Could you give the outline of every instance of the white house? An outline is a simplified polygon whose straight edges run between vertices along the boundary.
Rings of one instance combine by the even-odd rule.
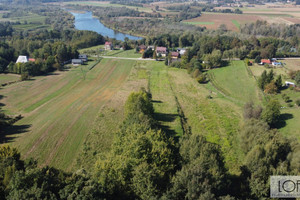
[[[27,63],[28,61],[28,60],[27,56],[19,56],[16,62],[17,63]]]
[[[272,66],[279,67],[283,66],[282,65],[282,63],[280,62],[272,62]]]

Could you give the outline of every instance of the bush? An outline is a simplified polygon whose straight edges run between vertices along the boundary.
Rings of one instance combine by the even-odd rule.
[[[300,106],[300,99],[297,99],[295,102],[297,106]]]
[[[207,80],[207,75],[206,74],[202,74],[200,75],[195,79],[199,82],[197,83],[205,83],[209,80]]]
[[[21,81],[29,80],[29,78],[30,78],[28,73],[26,72],[27,73],[22,73],[21,76]]]

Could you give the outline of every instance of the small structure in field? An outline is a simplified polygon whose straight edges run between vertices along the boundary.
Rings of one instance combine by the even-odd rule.
[[[165,47],[156,47],[156,54],[157,56],[161,55],[162,57],[166,57],[167,53],[167,48]]]
[[[28,58],[29,57],[25,56],[20,55],[17,60],[16,63],[27,63],[28,62]]]
[[[285,81],[285,86],[290,87],[295,87],[296,86],[295,83],[287,81]]]
[[[113,50],[113,46],[111,42],[105,42],[105,50]]]
[[[72,65],[77,66],[78,65],[82,65],[83,64],[83,60],[81,59],[72,59]]]
[[[88,60],[88,56],[85,54],[80,54],[78,58],[82,60],[83,62],[87,62]]]

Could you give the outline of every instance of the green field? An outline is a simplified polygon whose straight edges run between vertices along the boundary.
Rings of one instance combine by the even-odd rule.
[[[227,167],[234,173],[238,173],[239,169],[238,168],[240,162],[242,161],[243,155],[240,151],[238,136],[241,119],[242,119],[241,114],[242,111],[240,107],[224,98],[216,94],[212,94],[206,87],[206,85],[199,84],[187,74],[185,70],[171,69],[169,71],[170,80],[173,90],[184,113],[188,124],[190,126],[192,134],[199,134],[203,135],[211,142],[220,144],[225,157]],[[212,95],[214,99],[207,99],[207,95]]]
[[[20,77],[19,75],[11,74],[0,74],[0,85],[5,83],[17,81],[21,78]]]
[[[138,53],[135,52],[135,49],[130,49],[132,50],[125,50],[127,51],[121,50],[119,50],[105,51],[106,52],[102,55],[109,56],[118,57],[133,58],[141,58],[142,54]]]
[[[234,102],[241,106],[247,102],[252,101],[255,103],[259,103],[262,100],[261,93],[258,88],[255,79],[247,71],[247,69],[243,61],[232,61],[229,66],[224,67],[216,69],[210,70],[209,73],[211,79],[211,83],[221,92],[227,97],[228,97]]]
[[[42,166],[48,164],[69,171],[81,168],[91,168],[100,154],[109,152],[114,135],[123,119],[123,106],[129,94],[133,91],[138,91],[141,87],[148,88],[152,95],[155,112],[154,116],[164,131],[177,137],[187,133],[188,128],[183,130],[183,126],[188,127],[192,134],[200,134],[206,137],[208,141],[219,144],[224,154],[226,165],[232,173],[239,174],[239,165],[243,162],[244,156],[239,147],[239,133],[243,120],[243,105],[251,100],[257,104],[262,104],[263,97],[250,70],[245,65],[243,61],[232,61],[228,66],[208,71],[211,81],[206,84],[198,84],[184,69],[168,68],[161,62],[138,61],[132,60],[103,59],[96,67],[89,71],[88,67],[96,61],[92,61],[87,65],[72,67],[69,71],[57,72],[53,75],[42,77],[35,77],[30,81],[20,82],[4,87],[1,94],[5,96],[1,101],[5,106],[3,107],[6,112],[12,114],[21,114],[25,117],[16,123],[13,127],[7,130],[8,135],[4,139],[19,148],[25,158],[33,157],[37,159]],[[286,136],[300,139],[299,114],[299,109],[295,106],[289,109],[286,104],[282,112],[286,118],[286,126],[279,129]],[[293,102],[299,97],[298,93],[289,89],[281,92],[290,96]],[[276,96],[284,105],[281,95]]]
[[[239,30],[240,28],[240,23],[236,20],[232,20],[232,22]]]
[[[194,25],[214,25],[214,22],[182,22],[184,23]]]
[[[15,84],[8,86],[3,89],[1,94],[7,97],[2,101],[6,105],[3,110],[8,110],[15,114],[21,114],[25,117],[16,123],[11,129],[6,131],[10,134],[4,139],[9,142],[13,142],[13,145],[19,148],[25,158],[32,157],[38,159],[41,165],[49,165],[68,170],[73,170],[80,150],[91,126],[95,120],[101,107],[111,100],[113,96],[120,88],[130,73],[134,61],[124,60],[120,61],[103,59],[98,65],[86,74],[85,81],[80,67],[78,67],[66,72],[61,72],[54,75],[43,77],[36,77],[34,81],[28,81]]]

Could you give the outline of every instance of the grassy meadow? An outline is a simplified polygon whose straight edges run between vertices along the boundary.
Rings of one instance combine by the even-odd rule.
[[[35,80],[17,83],[6,87],[2,89],[2,93],[6,98],[1,102],[5,104],[3,109],[8,110],[14,114],[21,114],[25,117],[16,123],[11,129],[7,130],[8,135],[3,140],[10,142],[20,150],[25,158],[32,157],[37,158],[42,165],[48,164],[62,169],[71,170],[75,165],[75,161],[79,154],[78,150],[83,144],[83,142],[101,107],[107,103],[120,88],[127,78],[134,62],[125,60],[120,61],[103,59],[96,67],[89,71],[85,72],[88,69],[81,69],[86,66],[72,68],[70,71],[58,73],[44,77],[36,77]]]
[[[231,61],[229,66],[224,67],[216,69],[210,70],[209,73],[210,78],[213,85],[226,96],[230,98],[233,102],[237,103],[241,106],[250,101],[250,100],[255,103],[259,103],[262,98],[261,93],[256,85],[256,80],[249,74],[245,65],[243,61]]]
[[[12,128],[8,129],[6,137],[1,139],[19,148],[25,158],[33,157],[37,159],[42,166],[48,164],[69,171],[84,167],[87,168],[92,167],[98,157],[103,155],[110,150],[113,137],[123,119],[123,108],[128,95],[133,91],[138,91],[141,87],[148,88],[152,94],[155,113],[155,117],[159,122],[161,128],[167,133],[179,137],[187,132],[182,126],[188,127],[191,133],[204,135],[211,142],[219,144],[224,153],[226,165],[232,173],[239,173],[239,164],[243,162],[244,155],[240,150],[239,134],[240,128],[243,123],[243,105],[251,100],[257,104],[264,104],[264,98],[256,83],[255,77],[265,68],[261,66],[246,67],[243,61],[232,61],[225,67],[213,69],[208,72],[211,81],[206,84],[199,84],[183,69],[165,67],[164,62],[133,60],[103,59],[90,71],[88,67],[97,61],[92,60],[86,65],[71,67],[69,71],[57,72],[48,76],[35,77],[29,81],[15,83],[1,89],[3,97],[0,102],[6,105],[2,108],[9,114],[21,114],[25,117],[17,122]],[[294,137],[300,139],[299,114],[299,108],[295,106],[289,107],[282,99],[281,94],[286,94],[290,96],[293,103],[300,94],[287,88],[279,95],[275,96],[285,108],[281,110],[287,124],[278,130],[288,137]],[[274,70],[276,74],[285,74],[285,68]],[[114,55],[130,54],[135,55],[133,51],[124,51]]]

